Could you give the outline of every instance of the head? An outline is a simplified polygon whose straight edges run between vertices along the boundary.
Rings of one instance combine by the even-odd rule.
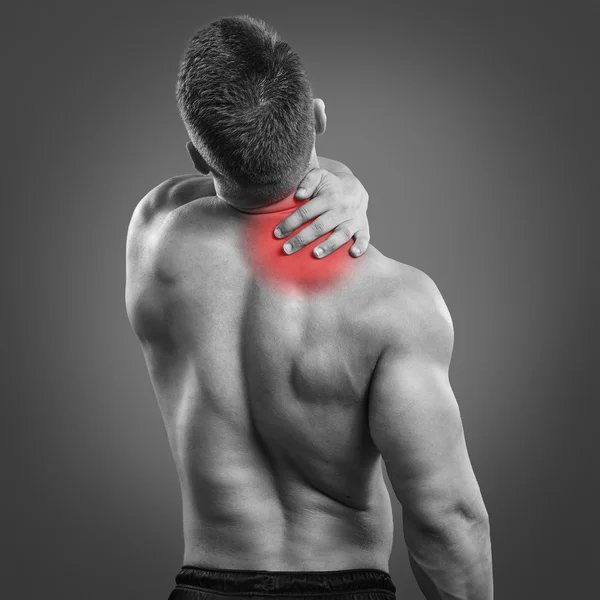
[[[217,192],[228,200],[267,205],[292,194],[316,156],[314,146],[315,134],[324,133],[326,120],[323,101],[313,98],[311,87],[298,55],[264,22],[247,16],[220,18],[197,32],[190,40],[182,61],[177,86],[177,99],[180,112],[191,141],[187,148],[198,171],[213,175]]]

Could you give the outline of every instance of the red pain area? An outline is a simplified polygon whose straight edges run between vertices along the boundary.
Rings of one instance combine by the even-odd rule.
[[[291,255],[284,254],[283,247],[285,241],[298,233],[316,219],[311,220],[293,232],[286,239],[274,237],[274,229],[293,210],[281,211],[253,215],[247,220],[244,233],[244,251],[246,259],[257,277],[277,290],[290,293],[299,292],[316,292],[326,290],[342,280],[349,270],[353,260],[348,251],[353,244],[352,238],[336,251],[323,258],[318,259],[313,254],[313,249],[332,233],[328,232]],[[296,208],[303,203],[298,202]]]

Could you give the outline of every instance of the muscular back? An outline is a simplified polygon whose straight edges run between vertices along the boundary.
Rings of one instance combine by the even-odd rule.
[[[369,385],[389,329],[390,303],[404,302],[408,313],[417,303],[420,272],[382,256],[372,245],[359,260],[354,260],[334,287],[316,292],[297,289],[292,294],[265,279],[255,268],[244,241],[248,226],[264,216],[241,213],[217,198],[207,196],[205,179],[191,176],[169,180],[150,193],[136,209],[129,229],[127,251],[127,307],[132,325],[140,339],[180,479],[183,505],[185,551],[184,564],[217,568],[284,570],[333,570],[372,567],[387,571],[393,536],[391,505],[382,474],[381,457],[371,437],[368,423]],[[320,268],[316,259],[309,268]],[[282,220],[291,210],[277,215]]]

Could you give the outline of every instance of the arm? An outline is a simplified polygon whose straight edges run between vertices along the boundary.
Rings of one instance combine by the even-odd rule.
[[[393,489],[403,508],[404,535],[413,572],[423,593],[428,600],[493,600],[493,590],[491,546],[488,515],[468,455],[458,406],[448,378],[448,371],[453,345],[453,332],[449,314],[433,282],[423,275],[422,289],[417,298],[419,313],[407,328],[399,326],[401,320],[406,321],[407,308],[399,304],[389,311],[398,315],[397,320],[388,326],[392,332],[376,366],[370,390],[369,407],[369,424],[371,435],[385,462]]]

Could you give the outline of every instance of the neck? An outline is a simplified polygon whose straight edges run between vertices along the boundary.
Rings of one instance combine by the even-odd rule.
[[[295,199],[295,191],[287,196],[274,202],[264,197],[258,196],[250,192],[244,196],[240,194],[233,197],[227,193],[221,181],[213,175],[216,194],[218,197],[235,209],[250,214],[257,214],[268,213],[292,210],[299,206],[299,201]],[[309,164],[305,172],[300,179],[299,184],[309,171],[315,168],[319,168],[319,164],[314,147]]]

